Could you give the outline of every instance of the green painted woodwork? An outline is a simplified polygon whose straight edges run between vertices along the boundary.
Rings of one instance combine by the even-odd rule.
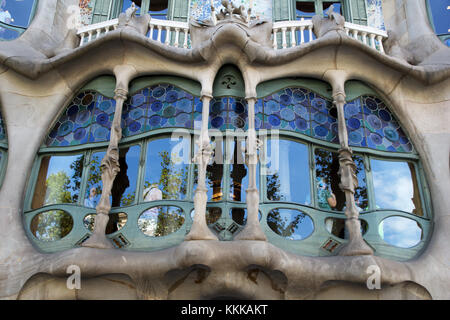
[[[272,14],[274,22],[278,21],[289,20],[292,18],[292,0],[273,0]]]
[[[95,0],[92,16],[92,21],[91,23],[93,24],[109,20],[112,18],[112,10],[113,2],[115,1],[109,0]]]
[[[173,0],[169,1],[169,8],[168,6],[169,17],[167,17],[171,20],[178,21],[184,21],[184,22],[188,21],[189,8],[190,2],[189,0]]]
[[[262,98],[269,95],[274,93],[282,89],[289,87],[306,87],[311,90],[319,94],[328,99],[332,100],[332,89],[330,85],[326,82],[319,80],[314,79],[298,78],[285,78],[279,79],[271,80],[261,83],[256,87],[257,98]]]
[[[214,81],[213,88],[213,97],[229,96],[240,97],[245,97],[245,85],[244,80],[240,71],[236,66],[232,65],[224,65],[218,72]]]
[[[366,0],[345,0],[344,6],[343,4],[345,14],[344,15],[347,21],[357,24],[363,25],[367,25],[367,20],[368,22],[367,15]]]
[[[115,76],[105,75],[104,76],[100,76],[91,81],[86,84],[79,90],[80,92],[89,90],[93,90],[98,92],[103,95],[110,98],[114,98],[114,92],[116,83]]]
[[[138,91],[144,88],[152,86],[157,84],[168,83],[172,84],[190,93],[195,96],[199,97],[201,94],[201,85],[196,81],[174,76],[167,76],[163,75],[161,76],[145,76],[137,78],[132,81],[129,86],[129,95],[132,95]]]

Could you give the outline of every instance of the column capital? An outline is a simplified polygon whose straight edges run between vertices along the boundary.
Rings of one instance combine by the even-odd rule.
[[[121,88],[116,88],[114,92],[115,94],[114,99],[118,100],[116,99],[123,98],[121,99],[126,100],[128,95],[128,90]]]

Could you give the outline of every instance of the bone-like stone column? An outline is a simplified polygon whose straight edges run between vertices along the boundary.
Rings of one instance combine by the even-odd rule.
[[[120,170],[119,161],[119,149],[118,145],[122,136],[121,121],[123,104],[127,98],[129,81],[135,73],[135,69],[128,65],[114,67],[114,71],[116,78],[116,85],[114,98],[116,102],[116,107],[111,129],[110,140],[107,151],[101,162],[102,182],[102,191],[100,201],[96,208],[96,213],[93,234],[81,245],[85,247],[102,248],[113,248],[113,246],[106,236],[105,232],[107,224],[109,220],[109,214],[111,207],[110,198],[111,192],[115,177]]]
[[[207,188],[206,187],[206,169],[213,153],[209,137],[208,130],[209,108],[212,95],[202,93],[202,120],[200,136],[197,142],[198,150],[194,157],[193,161],[198,165],[198,182],[194,197],[194,206],[195,214],[193,223],[190,232],[185,236],[185,241],[196,240],[219,240],[211,231],[208,227],[206,221]]]
[[[358,255],[372,255],[373,251],[362,238],[361,231],[361,223],[359,219],[359,212],[356,206],[354,197],[355,189],[358,185],[356,173],[356,166],[352,159],[352,150],[348,144],[348,135],[345,120],[344,110],[345,100],[345,83],[347,75],[343,70],[332,70],[325,73],[325,78],[331,83],[333,90],[333,104],[337,107],[338,121],[338,133],[341,148],[339,150],[339,162],[340,188],[344,191],[346,200],[346,208],[345,212],[346,218],[345,226],[349,234],[349,242],[340,250],[339,255],[349,256]]]
[[[249,174],[249,185],[246,191],[247,195],[246,197],[247,211],[247,222],[245,227],[240,233],[236,235],[235,240],[257,240],[266,241],[267,239],[261,228],[258,218],[259,204],[259,191],[256,182],[256,173],[258,158],[257,150],[261,147],[261,141],[256,137],[255,124],[255,112],[254,108],[256,100],[255,96],[254,97],[247,98],[248,110],[248,135],[246,143],[246,156],[245,156]]]

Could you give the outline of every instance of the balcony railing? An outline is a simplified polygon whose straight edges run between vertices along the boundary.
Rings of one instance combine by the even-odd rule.
[[[274,49],[282,49],[299,46],[304,43],[310,42],[316,39],[312,31],[313,25],[311,20],[298,20],[294,21],[286,21],[274,22],[273,27],[272,36]],[[165,44],[165,45],[177,47],[190,48],[190,41],[189,26],[187,22],[174,21],[170,20],[151,19],[149,26],[148,38]],[[345,30],[347,35],[384,54],[382,41],[387,38],[387,33],[383,30],[378,29],[371,27],[345,22]],[[118,19],[111,20],[83,27],[79,29],[77,33],[80,38],[80,46],[84,45],[101,36],[113,30],[117,29],[118,23]]]
[[[184,22],[169,20],[151,19],[149,26],[149,31],[147,34],[148,38],[165,44],[171,46],[177,47],[190,48],[190,43],[189,26],[187,22]],[[77,32],[80,38],[80,46],[84,45],[101,36],[106,34],[111,31],[116,30],[118,26],[118,19],[114,19],[82,27]]]
[[[275,22],[273,25],[273,30],[272,35],[274,49],[281,49],[298,46],[304,43],[310,42],[316,39],[312,31],[313,27],[312,20],[297,20],[295,21],[285,21]],[[344,28],[347,35],[377,50],[382,53],[384,53],[384,49],[382,43],[382,41],[388,37],[385,31],[376,28],[345,22]]]

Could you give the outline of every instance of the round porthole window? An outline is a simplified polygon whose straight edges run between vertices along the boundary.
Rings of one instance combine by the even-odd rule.
[[[185,217],[182,209],[178,207],[174,206],[155,206],[157,207],[152,207],[146,210],[139,216],[138,221],[138,226],[141,231],[146,235],[152,237],[159,237],[168,235],[175,232],[181,228],[185,221]]]
[[[294,209],[272,209],[268,214],[267,219],[267,223],[270,228],[277,234],[290,240],[302,240],[306,238],[311,235],[314,230],[314,225],[312,219],[306,214],[298,210]]]
[[[30,229],[33,235],[38,239],[44,241],[55,241],[63,238],[69,234],[73,227],[73,220],[72,216],[68,213],[62,210],[52,210],[48,211],[42,212],[33,217],[31,222]]]
[[[128,217],[126,213],[111,213],[110,215],[109,213],[109,218],[108,223],[106,229],[106,234],[110,234],[120,230],[124,227],[127,222]],[[83,222],[84,226],[90,231],[93,232],[94,228],[95,218],[96,214],[89,214],[84,217]]]
[[[211,208],[206,208],[206,214],[205,214],[207,226],[213,224],[218,221],[221,216],[222,211],[221,208],[215,207],[209,207]],[[194,219],[195,213],[195,209],[191,211],[191,217],[193,221]]]
[[[345,227],[345,223],[346,219],[342,218],[326,218],[325,221],[325,226],[328,232],[339,238],[344,239],[348,239],[349,236],[347,231]],[[368,226],[367,222],[364,220],[360,220],[361,224],[361,234],[363,235],[367,232]]]
[[[379,232],[380,236],[384,241],[393,246],[403,248],[410,248],[415,246],[422,240],[423,236],[423,231],[419,223],[412,219],[407,218],[399,216],[392,216],[385,219],[380,223],[379,228]]]

